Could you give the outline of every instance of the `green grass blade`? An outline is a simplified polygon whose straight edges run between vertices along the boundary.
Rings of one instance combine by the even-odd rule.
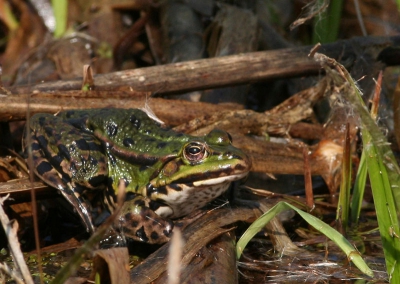
[[[306,221],[317,230],[322,233],[338,245],[351,261],[364,273],[369,276],[373,277],[373,272],[364,261],[357,250],[337,231],[325,223],[309,213],[305,212],[290,204],[285,202],[279,202],[254,222],[252,224],[241,237],[237,244],[236,250],[237,258],[239,259],[247,243],[274,217],[281,212],[287,210],[291,209],[295,211]]]
[[[339,196],[339,200],[337,208],[337,215],[336,219],[340,221],[341,226],[342,230],[341,232],[346,232],[348,228],[348,223],[350,204],[349,206],[350,201],[351,179],[351,156],[349,130],[349,125],[347,125],[346,129],[345,144],[342,161],[342,174],[340,188]]]
[[[364,148],[366,155],[367,166],[370,179],[378,223],[384,251],[387,270],[392,283],[400,283],[400,245],[398,221],[397,219],[396,210],[387,169],[378,153],[377,148],[372,142],[372,138],[366,129],[362,130]]]
[[[314,22],[313,43],[325,43],[334,42],[337,38],[339,30],[341,16],[342,12],[343,0],[337,0],[333,1],[330,1],[329,6],[324,12],[316,16]],[[319,0],[321,6],[323,1],[324,0]]]
[[[359,219],[361,211],[362,202],[364,195],[365,188],[367,175],[366,156],[365,151],[363,151],[360,160],[359,167],[357,173],[353,191],[353,194],[351,202],[351,214],[350,218],[353,225],[358,224]]]
[[[56,25],[54,33],[54,38],[59,38],[63,36],[65,34],[66,30],[67,23],[68,9],[68,1],[66,0],[53,0],[51,1],[56,21]]]

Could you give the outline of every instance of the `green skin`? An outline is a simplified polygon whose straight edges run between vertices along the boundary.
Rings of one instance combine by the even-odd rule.
[[[89,213],[90,205],[86,198],[90,190],[100,190],[112,206],[121,179],[125,185],[130,197],[123,205],[121,216],[115,226],[128,237],[151,243],[163,243],[169,239],[173,226],[171,219],[184,216],[203,206],[223,193],[228,187],[230,182],[244,177],[250,169],[251,161],[241,150],[232,146],[230,136],[224,131],[214,130],[204,137],[197,137],[175,132],[161,126],[140,109],[94,109],[90,110],[77,110],[61,112],[56,116],[48,114],[37,114],[33,116],[27,129],[31,135],[31,143],[35,172],[44,182],[60,190],[67,199],[75,208],[89,231],[94,231],[93,221]]]

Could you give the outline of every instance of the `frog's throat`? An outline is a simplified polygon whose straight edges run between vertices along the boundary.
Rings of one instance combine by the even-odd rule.
[[[244,178],[248,173],[246,172],[244,173],[220,177],[209,179],[202,180],[193,182],[193,186],[195,187],[212,186],[210,185],[220,184],[224,182],[230,182]]]
[[[154,192],[151,198],[160,200],[165,205],[158,208],[155,212],[159,215],[168,218],[178,218],[189,214],[202,207],[222,194],[227,190],[231,182],[245,177],[247,173],[242,173],[238,174],[204,180],[186,184],[185,183],[165,186],[164,190],[167,189],[167,193],[163,193],[162,190],[158,192]]]

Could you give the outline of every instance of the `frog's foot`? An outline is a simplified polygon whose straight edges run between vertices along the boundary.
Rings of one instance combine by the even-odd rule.
[[[172,221],[164,218],[156,214],[149,206],[149,201],[143,197],[139,196],[131,200],[125,202],[121,210],[120,217],[116,222],[116,226],[125,236],[136,240],[154,244],[160,244],[169,241],[174,226]]]
[[[112,228],[107,231],[107,232],[103,237],[99,244],[100,249],[106,249],[118,247],[126,247],[127,245],[126,239],[119,233],[117,232]]]

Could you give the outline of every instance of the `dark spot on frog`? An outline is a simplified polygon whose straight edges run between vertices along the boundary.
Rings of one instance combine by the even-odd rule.
[[[48,141],[47,140],[44,136],[40,135],[38,136],[36,137],[38,138],[36,138],[42,149],[46,149],[48,145]]]
[[[63,139],[62,135],[61,135],[58,133],[54,133],[53,135],[55,140],[57,141],[61,141]]]
[[[86,151],[84,150],[89,150],[90,148],[89,144],[87,142],[85,139],[78,139],[80,140],[75,140],[75,143],[78,148],[78,149],[82,150]]]
[[[75,118],[71,118],[65,121],[66,123],[71,125],[76,128],[80,130],[91,132],[93,132],[87,127],[87,123],[88,117],[86,116],[87,117]],[[76,134],[76,129],[73,129],[68,133],[72,134]]]
[[[167,188],[164,186],[156,188],[153,191],[153,193],[167,195],[168,193]]]
[[[43,127],[44,123],[45,125],[46,118],[44,117],[40,117],[38,121],[39,121],[39,125]]]
[[[145,242],[148,242],[149,241],[148,236],[147,238],[143,225],[141,228],[136,231],[136,236],[141,240]]]
[[[136,129],[139,129],[141,125],[141,121],[138,119],[137,119],[135,115],[131,115],[130,120],[130,121]]]
[[[151,138],[147,138],[146,137],[145,142],[151,143],[153,143],[157,140],[154,138],[149,137]]]
[[[104,175],[96,175],[98,176],[91,177],[88,182],[89,182],[90,185],[95,188],[99,186],[104,183],[107,177]]]
[[[57,147],[59,151],[59,155],[63,156],[64,157],[68,160],[72,159],[71,158],[70,154],[68,153],[70,153],[65,145],[61,144],[60,143]]]
[[[167,146],[167,143],[165,142],[161,142],[157,144],[157,148],[160,149],[161,149]]]
[[[152,133],[152,131],[148,129],[147,129],[143,132],[147,135],[148,135]]]
[[[31,145],[32,152],[33,151],[37,151],[41,149],[40,145],[36,142],[33,142]]]
[[[37,168],[36,169],[39,175],[42,176],[46,173],[52,170],[53,168],[53,167],[49,162],[43,161],[37,166]]]
[[[185,134],[182,133],[176,133],[175,137],[181,137]]]
[[[107,132],[108,136],[112,137],[116,135],[118,131],[118,127],[116,123],[114,122],[109,122],[106,127]]]
[[[130,147],[135,144],[134,140],[131,138],[124,138],[123,141],[123,145],[126,147]]]
[[[91,141],[87,140],[88,143],[87,144],[89,148],[89,150],[98,152],[102,152],[104,151],[102,147],[103,146],[101,146],[93,141]]]
[[[134,220],[130,222],[130,226],[133,228],[136,228],[139,224],[139,222],[135,220]],[[125,215],[125,219],[128,220],[131,218],[132,214],[133,213],[128,213]]]
[[[157,232],[153,231],[150,236],[151,239],[154,240],[158,240],[159,238],[159,236]]]
[[[45,133],[49,136],[53,136],[53,134],[55,130],[54,128],[49,126],[45,126],[44,129]]]
[[[49,160],[50,164],[53,165],[60,166],[62,162],[65,159],[60,155],[56,155],[52,156]],[[57,171],[62,170],[61,167],[59,170],[57,166]]]
[[[171,184],[169,185],[168,186],[168,187],[176,191],[182,191],[182,187],[178,184]]]
[[[153,211],[155,211],[161,207],[161,204],[158,202],[151,200],[149,204],[150,209]]]

